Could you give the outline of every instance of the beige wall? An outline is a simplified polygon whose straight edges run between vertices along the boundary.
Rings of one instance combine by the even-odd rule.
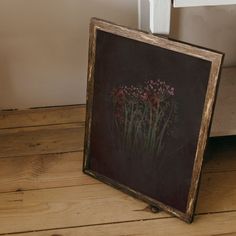
[[[200,45],[205,47],[214,49],[226,53],[225,62],[225,66],[236,66],[236,5],[227,6],[207,7],[198,7],[184,8],[174,9],[173,13],[172,22],[172,36],[180,40],[186,41],[193,44]]]
[[[15,108],[22,108],[57,105],[85,103],[87,58],[88,32],[89,19],[93,16],[100,17],[133,27],[137,26],[137,5],[136,0],[27,0],[0,0],[0,109]]]
[[[122,24],[132,27],[137,27],[137,0],[0,0],[0,109],[34,107],[84,103],[86,90],[87,49],[88,41],[88,26],[90,17],[94,16],[107,19]],[[172,35],[182,40],[206,46],[227,52],[226,61],[227,65],[236,65],[236,29],[235,25],[236,19],[236,7],[219,7],[217,8],[199,8],[179,10],[174,11]]]

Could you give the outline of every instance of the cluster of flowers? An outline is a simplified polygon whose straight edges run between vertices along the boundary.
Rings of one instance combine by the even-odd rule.
[[[154,81],[152,80],[148,80],[141,86],[136,87],[132,85],[130,86],[120,86],[112,91],[112,96],[113,100],[115,124],[121,135],[122,146],[129,150],[133,148],[133,150],[140,150],[140,146],[143,146],[143,151],[147,150],[152,153],[157,153],[161,150],[163,138],[170,123],[173,117],[173,100],[171,99],[175,94],[175,89],[162,81],[158,80]]]
[[[150,80],[144,83],[146,84],[142,87],[136,87],[132,85],[130,86],[121,86],[113,90],[112,94],[115,99],[117,104],[115,105],[121,106],[124,102],[128,100],[132,102],[149,102],[153,109],[157,109],[159,107],[160,103],[167,99],[171,96],[174,96],[175,93],[174,88],[163,82],[159,80],[156,81]]]

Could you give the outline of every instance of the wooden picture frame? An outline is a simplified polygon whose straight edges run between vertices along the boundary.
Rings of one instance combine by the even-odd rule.
[[[88,72],[87,105],[83,172],[96,178],[152,205],[162,209],[190,223],[193,219],[204,153],[207,141],[217,91],[218,79],[223,58],[223,54],[218,52],[167,39],[117,25],[101,20],[93,18],[90,25],[89,59]]]

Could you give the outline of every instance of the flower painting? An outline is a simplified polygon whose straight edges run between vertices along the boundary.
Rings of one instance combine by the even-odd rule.
[[[175,89],[164,81],[158,80],[149,80],[138,86],[130,85],[132,86],[120,86],[112,90],[112,95],[114,118],[114,125],[119,133],[119,135],[121,146],[124,150],[132,155],[138,150],[138,152],[148,154],[151,156],[158,155],[164,146],[163,140],[168,131],[171,127],[175,118],[175,111],[176,105],[174,99],[175,93]]]
[[[145,201],[149,204],[165,210],[188,222],[192,221],[202,163],[216,91],[218,74],[222,55],[203,49],[153,35],[119,26],[96,19],[91,20],[88,76],[87,105],[84,156],[84,172],[129,194]]]

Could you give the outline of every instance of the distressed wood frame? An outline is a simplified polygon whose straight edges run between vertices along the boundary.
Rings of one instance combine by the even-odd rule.
[[[206,49],[159,37],[140,31],[113,24],[109,22],[94,18],[92,18],[90,25],[89,56],[88,69],[87,101],[85,138],[83,172],[102,181],[152,205],[164,210],[177,217],[189,223],[191,223],[193,219],[197,196],[199,183],[203,160],[204,153],[209,133],[212,115],[217,91],[219,74],[224,55],[218,52],[210,51]],[[194,164],[190,188],[188,196],[187,208],[186,212],[180,212],[180,211],[142,194],[134,190],[89,169],[89,162],[90,138],[91,130],[92,110],[93,104],[94,82],[95,59],[96,49],[96,31],[99,30],[145,43],[188,55],[206,60],[211,62],[211,68],[207,90],[202,117],[200,130]]]

